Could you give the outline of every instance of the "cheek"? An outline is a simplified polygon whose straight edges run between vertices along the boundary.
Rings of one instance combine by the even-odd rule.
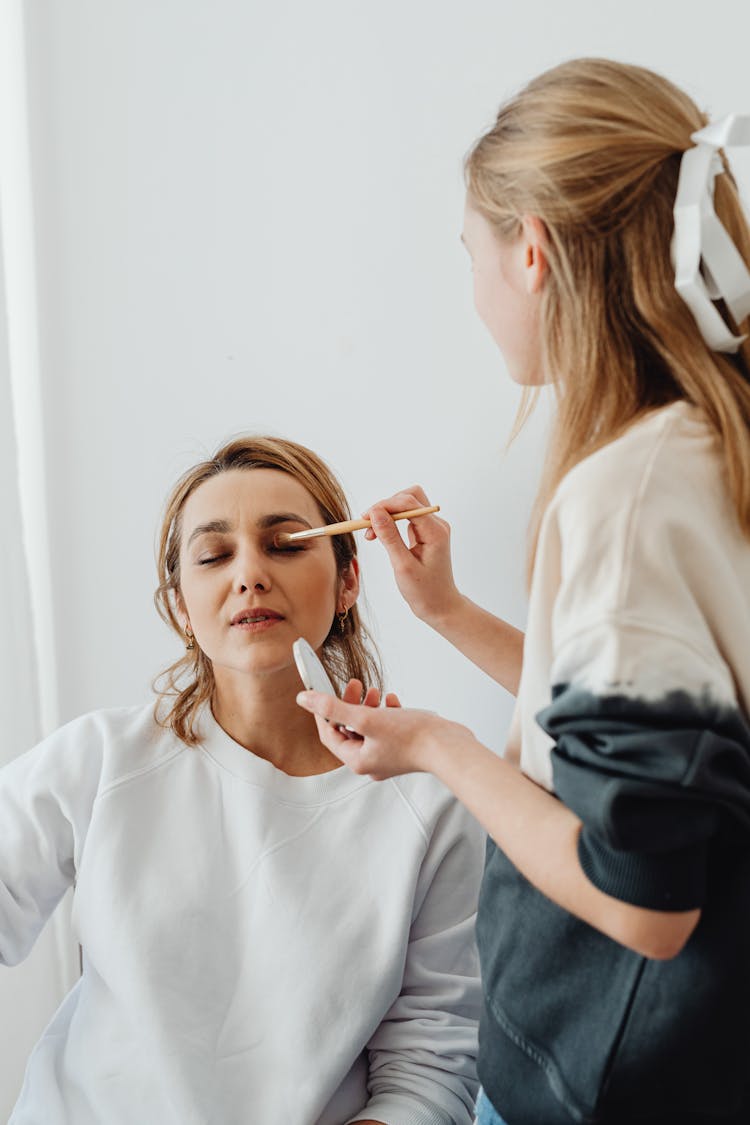
[[[315,565],[310,567],[298,589],[296,600],[304,612],[317,621],[325,623],[332,619],[337,607],[337,598],[339,586],[338,574],[332,560],[315,560]]]
[[[496,272],[478,276],[475,285],[475,302],[478,314],[507,359],[524,348],[524,342],[529,333],[528,310],[524,301],[502,277]]]
[[[310,575],[309,587],[310,593],[310,601],[319,606],[321,612],[327,612],[329,608],[334,607],[338,588],[338,578],[334,569],[328,566],[317,567],[314,573]]]
[[[181,588],[182,616],[186,617],[194,627],[200,621],[201,615],[201,605],[200,600],[190,586],[190,584],[183,581]]]
[[[185,613],[191,621],[196,623],[206,616],[216,599],[214,588],[216,584],[206,580],[206,575],[196,576],[183,570],[181,584],[181,595]]]
[[[474,274],[474,301],[477,312],[485,325],[492,331],[501,324],[504,313],[504,308],[507,297],[503,290],[500,277],[491,271],[478,268]]]
[[[486,323],[486,311],[489,303],[486,282],[483,276],[475,267],[473,274],[473,293],[475,309],[482,320]]]

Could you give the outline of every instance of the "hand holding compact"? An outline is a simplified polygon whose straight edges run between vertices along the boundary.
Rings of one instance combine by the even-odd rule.
[[[380,700],[378,690],[370,687],[361,704],[354,701],[361,699],[362,684],[353,679],[347,686],[342,700],[314,691],[301,692],[297,697],[298,704],[315,715],[320,737],[323,744],[355,773],[367,775],[377,781],[406,773],[427,771],[436,746],[451,739],[451,733],[460,726],[427,711],[402,708],[396,694],[388,693],[385,697],[385,707],[379,707]],[[337,728],[342,726],[357,732],[359,740],[344,736]]]

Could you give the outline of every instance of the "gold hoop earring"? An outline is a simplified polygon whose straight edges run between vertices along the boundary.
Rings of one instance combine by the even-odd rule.
[[[188,625],[185,627],[186,645],[186,651],[193,651],[195,648],[194,636]]]
[[[343,612],[337,614],[338,621],[340,634],[343,634],[345,630],[345,624],[348,617],[349,612],[349,608],[345,606]]]

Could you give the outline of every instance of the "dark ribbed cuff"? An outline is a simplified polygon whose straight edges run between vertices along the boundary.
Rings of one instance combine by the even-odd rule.
[[[621,851],[610,848],[584,827],[579,837],[578,854],[583,871],[592,883],[603,892],[630,904],[650,909],[676,912],[700,908],[704,902],[706,879],[706,844],[667,853],[644,853]]]

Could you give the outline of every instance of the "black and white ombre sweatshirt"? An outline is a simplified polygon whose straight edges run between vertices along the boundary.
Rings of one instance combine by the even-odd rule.
[[[572,1122],[677,1125],[748,1125],[750,1118],[750,542],[742,533],[728,493],[719,443],[698,410],[682,402],[657,410],[575,467],[563,480],[543,520],[533,578],[521,686],[508,750],[532,779],[556,793],[583,821],[578,857],[587,876],[599,889],[623,901],[656,910],[702,909],[699,926],[680,955],[668,961],[648,960],[612,941],[539,894],[490,841],[477,926],[486,1000],[480,1035],[479,1072],[483,1087],[509,1125],[568,1125]]]

